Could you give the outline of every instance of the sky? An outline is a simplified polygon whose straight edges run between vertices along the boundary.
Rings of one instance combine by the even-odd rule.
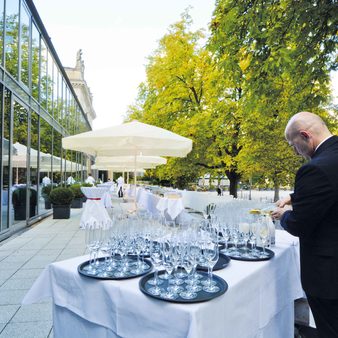
[[[93,129],[99,129],[122,123],[129,105],[133,104],[137,96],[139,84],[146,79],[145,70],[147,59],[158,46],[158,42],[167,32],[170,25],[180,20],[180,15],[191,5],[190,14],[194,22],[192,30],[203,28],[207,31],[208,24],[211,20],[213,10],[215,6],[215,0],[71,0],[33,0],[38,12],[64,67],[75,67],[77,50],[81,49],[85,67],[84,77],[93,95],[93,104],[97,117],[93,123]]]
[[[85,67],[85,79],[93,95],[93,104],[97,117],[93,123],[93,129],[98,129],[114,125],[121,124],[129,106],[133,104],[137,96],[139,84],[146,79],[145,70],[147,59],[158,46],[159,40],[167,33],[169,26],[178,21],[185,9],[191,6],[190,14],[194,22],[192,30],[203,28],[206,32],[215,6],[215,0],[70,0],[33,0],[55,48],[63,66],[68,67],[75,67],[77,50],[81,49]],[[338,71],[332,76],[335,101],[338,105]]]

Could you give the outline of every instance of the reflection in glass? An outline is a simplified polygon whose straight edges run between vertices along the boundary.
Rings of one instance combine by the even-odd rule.
[[[61,167],[62,169],[62,150],[61,141],[62,137],[61,134],[54,130],[54,136],[53,141],[54,139],[53,148],[53,183],[58,184],[60,184],[62,180],[62,175],[61,177],[62,172]]]
[[[44,41],[42,39],[41,41],[41,62],[40,73],[41,77],[40,84],[40,102],[42,107],[46,109],[47,109],[47,61],[48,55],[46,46]]]
[[[49,51],[48,53],[48,66],[47,85],[47,108],[49,113],[53,116],[53,100],[54,80],[54,61]]]
[[[4,25],[3,24],[4,6],[4,0],[0,0],[0,63],[2,66],[3,62],[3,29]]]
[[[1,232],[9,227],[8,211],[9,209],[9,186],[10,188],[9,179],[9,165],[10,143],[10,94],[8,90],[4,91],[5,98],[5,102],[3,114],[4,115],[3,126],[3,138],[2,161],[2,174],[3,172],[2,181],[2,192],[1,190],[2,198],[1,221]],[[2,103],[2,97],[1,100]]]
[[[20,43],[21,45],[21,80],[28,88],[29,84],[29,56],[30,40],[29,23],[30,21],[28,12],[25,6],[22,1],[21,6],[20,17],[21,15],[20,21],[21,31],[20,29],[21,35]]]
[[[39,54],[40,48],[40,35],[34,23],[32,25],[32,71],[32,94],[35,99],[38,100],[39,90],[39,73],[40,52]]]
[[[52,170],[52,128],[44,119],[40,117],[40,137],[39,170],[39,188],[40,186],[38,199],[39,207],[39,213],[41,214],[50,208],[48,197],[47,199],[47,203],[45,203],[45,196],[43,196],[42,190],[44,186],[51,184]]]
[[[19,15],[18,17],[19,9],[19,0],[11,0],[6,2],[6,17],[5,28],[6,32],[5,39],[5,67],[10,74],[17,79],[18,77],[18,42],[19,26],[18,28],[19,22]]]
[[[12,158],[12,202],[14,214],[13,221],[15,223],[26,219],[27,193],[27,157],[28,113],[26,109],[14,100],[13,113],[13,137]],[[31,205],[31,214],[35,213],[35,204]],[[35,194],[29,190],[29,196]]]
[[[30,154],[30,183],[29,187],[37,193],[30,194],[30,205],[37,204],[37,200],[39,199],[40,194],[38,188],[39,188],[38,181],[39,183],[38,170],[38,157],[39,153],[38,152],[39,146],[38,142],[39,128],[39,117],[37,113],[33,111],[31,114],[31,131],[30,135],[31,139]],[[35,216],[31,214],[31,210],[30,208],[29,217]]]

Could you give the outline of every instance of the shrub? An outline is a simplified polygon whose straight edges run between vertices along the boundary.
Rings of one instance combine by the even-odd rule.
[[[50,194],[49,197],[52,203],[56,205],[70,205],[74,197],[74,195],[72,191],[68,188],[62,187],[58,187],[54,189],[53,189]]]
[[[84,187],[92,187],[94,186],[90,183],[82,183],[81,186]]]
[[[43,186],[41,192],[42,197],[47,198],[49,198],[49,196],[52,190],[52,188],[54,188],[57,186],[54,184],[50,184]]]
[[[13,206],[25,206],[26,204],[26,197],[27,191],[26,187],[22,187],[15,189],[12,194],[12,200]],[[28,188],[29,197],[29,201],[30,205],[36,205],[37,201],[37,193],[34,189],[30,188],[29,190]]]
[[[84,195],[81,190],[81,185],[79,184],[74,184],[69,187],[69,189],[73,192],[74,198],[82,198]]]

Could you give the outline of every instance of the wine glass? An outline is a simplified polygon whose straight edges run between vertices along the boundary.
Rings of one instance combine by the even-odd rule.
[[[257,234],[258,226],[259,226],[257,222],[252,222],[250,225],[250,232],[249,243],[251,246],[251,255],[252,257],[256,257],[259,256],[259,252],[256,248],[257,242]]]
[[[269,229],[268,224],[264,218],[263,217],[260,221],[259,226],[259,234],[261,241],[263,250],[260,255],[261,258],[269,257],[265,250],[265,248],[268,242],[269,236]]]
[[[249,256],[248,247],[248,243],[250,232],[250,224],[247,222],[240,222],[239,225],[239,230],[242,234],[242,236],[244,243],[244,251],[243,255],[244,257],[248,257]]]
[[[90,262],[86,269],[88,273],[95,275],[97,272],[94,262],[95,257],[96,243],[94,230],[95,230],[93,225],[91,224],[86,224],[85,231],[85,243],[87,248],[89,252],[89,258],[90,256],[89,262]]]
[[[169,280],[172,279],[172,274],[175,268],[174,263],[171,259],[171,257],[170,255],[166,257],[164,257],[164,261],[163,264],[166,271],[167,276],[168,275],[167,279]],[[161,297],[169,299],[174,299],[178,298],[178,296],[177,292],[173,291],[173,288],[169,287],[165,292],[161,293]],[[162,277],[163,275],[159,276]]]
[[[160,295],[164,290],[158,287],[163,283],[158,277],[158,269],[162,263],[163,261],[163,254],[160,243],[152,240],[150,243],[150,257],[154,267],[154,278],[147,281],[150,285],[154,286],[150,288],[149,287],[148,292],[154,295]]]
[[[215,284],[217,284],[213,279],[213,274],[212,272],[213,268],[217,262],[219,257],[218,245],[211,240],[208,240],[203,243],[202,253],[206,260],[208,268],[208,279],[202,282],[202,285],[204,285],[203,290],[210,293],[215,293],[219,291],[220,290],[218,286]]]
[[[192,276],[191,274],[193,270],[194,266],[194,265],[190,257],[188,256],[186,256],[183,261],[183,263],[182,265],[188,274],[186,282],[189,284],[191,280]],[[192,290],[192,288],[187,288],[186,290],[181,292],[180,295],[183,299],[193,299],[197,297],[197,293]]]
[[[162,243],[162,248],[164,260],[164,264],[166,261],[170,261],[169,258],[169,257],[171,253],[172,248],[171,244],[169,240],[167,240]],[[159,278],[163,279],[167,279],[165,280],[172,278],[171,274],[172,272],[172,270],[169,274],[167,270],[165,273],[159,276]],[[172,262],[169,263],[172,265]]]

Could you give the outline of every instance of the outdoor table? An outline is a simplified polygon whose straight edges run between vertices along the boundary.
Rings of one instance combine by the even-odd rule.
[[[23,305],[37,302],[52,296],[53,306],[54,338],[69,337],[87,337],[164,338],[247,337],[265,337],[284,338],[293,337],[294,325],[294,300],[304,296],[300,283],[299,265],[298,240],[284,231],[277,231],[275,251],[275,257],[268,261],[255,262],[231,261],[227,268],[215,272],[228,283],[229,289],[225,294],[208,302],[191,304],[177,304],[154,299],[143,294],[138,288],[139,278],[115,281],[101,281],[78,275],[77,266],[89,257],[84,256],[48,265],[25,296]]]
[[[105,207],[102,199],[106,198],[109,188],[105,187],[81,187],[81,190],[87,198],[81,217],[80,224],[80,228],[85,228],[89,224],[93,225],[94,223],[103,225],[108,226],[112,224],[111,218],[110,218],[108,213]]]
[[[173,196],[167,195],[169,196],[161,197],[160,196],[159,201],[156,207],[157,209],[168,218],[168,215],[171,220],[173,220],[180,215],[179,214],[184,210],[184,207],[182,197],[177,196]]]

